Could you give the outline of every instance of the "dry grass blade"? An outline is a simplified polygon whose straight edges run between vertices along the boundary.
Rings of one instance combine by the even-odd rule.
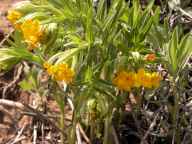
[[[23,65],[20,65],[17,71],[17,72],[16,76],[15,76],[13,81],[11,82],[6,86],[5,86],[3,90],[2,97],[4,100],[6,97],[6,93],[9,88],[13,87],[13,85],[15,85],[19,80],[21,76],[23,69]]]

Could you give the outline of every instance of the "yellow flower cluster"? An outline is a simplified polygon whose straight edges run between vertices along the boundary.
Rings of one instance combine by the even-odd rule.
[[[42,37],[42,32],[40,22],[37,20],[27,20],[22,23],[23,24],[19,23],[16,23],[16,22],[20,17],[21,19],[22,14],[19,12],[15,10],[11,10],[7,12],[9,13],[8,14],[7,19],[13,24],[16,29],[20,29],[22,31],[23,35],[23,36],[25,40],[28,44],[29,46],[29,50],[31,50],[35,48],[39,42],[41,35]]]
[[[120,71],[117,75],[113,80],[113,84],[117,86],[120,90],[130,91],[132,87],[137,87],[137,88],[142,86],[148,88],[155,88],[159,87],[161,79],[162,79],[159,73],[155,72],[150,73],[145,71],[142,67],[141,69],[138,70],[137,73],[134,72]]]
[[[16,21],[21,18],[22,14],[19,12],[15,10],[9,10],[8,13],[7,18],[15,28],[19,28],[20,26],[20,25],[18,22],[16,25]]]
[[[35,47],[39,41],[40,38],[42,34],[40,22],[37,20],[27,20],[23,22],[21,26],[21,30],[23,34],[25,40],[31,47]]]
[[[65,81],[67,84],[71,82],[74,76],[74,71],[68,67],[68,65],[63,63],[59,64],[52,65],[46,62],[45,62],[43,66],[44,66],[44,68],[48,71],[46,72],[56,80],[59,81]]]

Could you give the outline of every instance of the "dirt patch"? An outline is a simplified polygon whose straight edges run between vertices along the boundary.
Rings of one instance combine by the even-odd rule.
[[[6,18],[6,16],[7,10],[11,8],[13,4],[17,2],[21,1],[23,0],[0,0],[0,31],[4,31],[5,33],[9,32],[10,28],[10,25]]]

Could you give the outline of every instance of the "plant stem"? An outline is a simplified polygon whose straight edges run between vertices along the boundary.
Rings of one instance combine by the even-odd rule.
[[[112,127],[111,122],[112,124],[112,120],[111,116],[107,116],[105,119],[104,128],[104,137],[103,144],[107,144],[111,143],[111,140],[109,136],[110,136],[111,132],[112,128],[111,130]]]
[[[175,142],[175,137],[176,139],[176,143],[178,144],[180,144],[180,136],[179,132],[180,134],[178,127],[178,117],[179,107],[180,109],[179,104],[180,96],[177,90],[176,83],[175,81],[174,86],[174,90],[173,88],[174,91],[175,97],[176,95],[175,99],[175,103],[173,113],[173,124],[174,128],[173,137],[172,144],[174,144]]]
[[[60,123],[61,129],[63,132],[61,134],[61,144],[64,144],[65,140],[64,135],[64,110],[61,111]]]
[[[108,144],[109,134],[109,124],[110,126],[109,122],[109,118],[107,116],[105,120],[104,133],[104,137],[103,144]]]

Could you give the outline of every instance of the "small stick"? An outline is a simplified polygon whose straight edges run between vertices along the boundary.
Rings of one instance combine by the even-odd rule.
[[[74,110],[74,106],[72,100],[69,98],[67,98],[67,100],[72,111],[73,113]]]
[[[80,123],[77,123],[78,129],[79,127],[80,132],[85,140],[88,144],[92,144],[91,143],[89,139],[81,126]]]
[[[64,134],[63,130],[62,130],[52,121],[46,117],[44,117],[44,115],[40,112],[36,110],[28,105],[25,105],[25,108],[28,110],[33,112],[37,114],[37,118],[38,117],[43,120],[49,123],[60,132]]]
[[[25,137],[27,136],[23,136],[19,138],[12,143],[10,144],[17,144],[21,141],[27,138]]]
[[[6,114],[7,114],[8,117],[13,121],[15,120],[13,118],[9,111],[4,108],[4,107],[0,105],[0,111],[1,111]]]
[[[15,30],[11,30],[9,34],[7,34],[7,36],[1,41],[0,42],[0,47],[2,47],[3,43],[7,40],[14,31]]]
[[[44,128],[44,124],[43,122],[41,126],[42,138],[42,144],[46,143],[45,142],[45,137]]]
[[[192,19],[192,15],[181,8],[178,8],[181,13],[182,13],[191,19]]]
[[[144,144],[146,139],[151,131],[152,129],[153,131],[153,129],[156,124],[157,119],[159,116],[159,112],[154,116],[154,118],[152,122],[147,131],[143,137],[141,141],[141,144]],[[161,110],[161,109],[160,107],[159,111]]]
[[[22,103],[16,102],[9,100],[4,99],[0,99],[0,105],[3,105],[11,107],[20,109],[21,110],[25,110],[25,107]]]
[[[39,115],[37,113],[25,111],[23,112],[21,112],[21,114],[31,116],[36,117]],[[58,119],[61,117],[59,116],[55,116],[46,114],[42,114],[42,116],[47,118],[54,119]],[[72,120],[73,119],[67,118],[65,116],[65,120],[71,122]]]
[[[33,127],[33,144],[36,144],[37,138],[37,127],[38,127],[36,123]]]
[[[112,124],[112,134],[114,138],[115,144],[119,144],[118,136],[117,136],[114,126]]]
[[[5,99],[6,97],[6,93],[8,89],[12,87],[15,83],[17,83],[20,78],[23,68],[22,64],[18,69],[17,74],[12,82],[10,83],[5,87],[4,88],[2,94],[2,98]]]
[[[31,107],[27,105],[23,105],[22,103],[16,102],[9,100],[4,99],[0,99],[0,105],[4,105],[12,107],[17,108],[24,111],[26,110],[30,112],[36,113],[36,116],[40,118],[45,121],[46,121],[51,124],[54,128],[58,130],[58,131],[63,133],[63,132],[56,124],[46,117],[40,112]]]
[[[77,144],[82,144],[82,142],[80,132],[78,125],[76,125],[76,132],[77,140]]]
[[[14,144],[18,142],[18,139],[20,141],[23,140],[23,138],[25,138],[25,137],[21,137],[21,135],[22,135],[23,131],[25,129],[25,126],[22,127],[21,130],[18,133],[16,137],[14,140],[11,144]],[[21,139],[22,138],[22,139]]]
[[[26,111],[28,112],[25,111],[23,112],[21,112],[21,114],[30,116],[37,117],[37,114],[33,112],[30,112]],[[42,114],[43,116],[48,118],[57,119],[59,118],[59,116],[55,116],[46,114]]]

